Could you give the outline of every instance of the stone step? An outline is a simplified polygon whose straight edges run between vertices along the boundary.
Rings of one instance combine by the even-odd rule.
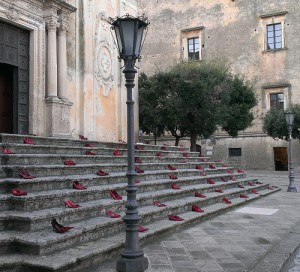
[[[53,254],[42,257],[38,255],[36,256],[29,254],[29,249],[35,244],[28,244],[28,248],[24,254],[9,254],[0,257],[0,270],[4,272],[12,271],[14,267],[21,267],[27,271],[36,271],[45,272],[56,271],[73,272],[92,271],[93,267],[120,251],[124,246],[125,237],[123,232],[112,235],[106,236],[83,243],[78,244],[77,246],[68,248],[64,250],[53,250]],[[157,237],[158,235],[174,231],[178,229],[185,228],[191,224],[201,223],[202,221],[232,209],[248,202],[277,191],[278,189],[272,190],[262,190],[259,195],[249,195],[248,199],[237,198],[231,199],[233,204],[229,205],[222,203],[216,203],[206,206],[203,213],[197,213],[186,210],[178,215],[185,219],[182,221],[170,221],[165,217],[147,224],[144,226],[150,228],[147,232],[139,234],[141,246],[145,242]],[[17,241],[19,243],[24,243],[27,237],[32,243],[37,241],[42,245],[46,244],[44,236],[39,240],[29,239],[32,236],[20,237],[15,236],[15,232],[3,235],[0,240],[8,242]],[[80,228],[80,223],[74,226],[77,227],[66,234],[60,235],[53,232],[52,241],[63,241],[69,235],[80,240],[80,233],[76,228]],[[87,231],[90,228],[81,226]],[[58,249],[61,243],[56,243]],[[103,217],[103,220],[111,220]],[[55,248],[55,243],[52,244]],[[159,210],[162,209],[155,207]]]

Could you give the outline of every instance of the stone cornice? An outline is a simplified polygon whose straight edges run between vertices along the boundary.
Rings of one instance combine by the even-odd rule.
[[[259,18],[263,19],[273,17],[282,16],[287,14],[289,12],[285,11],[281,11],[283,12],[277,12],[266,14],[260,15]]]
[[[291,84],[286,82],[277,82],[279,83],[266,84],[262,85],[262,88],[265,89],[283,88],[287,88],[291,86]]]

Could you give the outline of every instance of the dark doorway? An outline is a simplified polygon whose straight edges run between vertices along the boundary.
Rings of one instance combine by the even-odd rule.
[[[13,133],[13,77],[14,67],[10,65],[6,64],[1,64],[0,62],[0,132],[3,133]]]
[[[274,159],[275,167],[275,171],[288,171],[288,156],[287,147],[273,147],[274,153]]]

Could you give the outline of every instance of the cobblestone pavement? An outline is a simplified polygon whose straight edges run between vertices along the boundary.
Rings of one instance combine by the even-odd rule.
[[[161,237],[156,241],[146,244],[144,247],[145,256],[149,258],[149,267],[147,272],[233,272],[252,271],[250,268],[261,260],[277,244],[283,240],[293,227],[300,223],[300,174],[295,180],[299,193],[290,193],[286,192],[288,181],[288,172],[273,172],[251,171],[248,176],[258,177],[260,181],[267,181],[283,189],[279,192],[250,203],[242,207],[253,208],[260,208],[257,210],[253,209],[254,214],[237,212],[241,207],[189,228],[167,236]],[[102,265],[97,272],[111,272],[115,271],[116,256]],[[298,253],[290,265],[288,272],[300,272],[300,253]],[[297,243],[300,243],[300,235],[297,235],[298,239]],[[273,214],[265,215],[269,212],[273,212]],[[266,271],[254,270],[253,271],[265,272]],[[276,270],[268,270],[274,272]]]

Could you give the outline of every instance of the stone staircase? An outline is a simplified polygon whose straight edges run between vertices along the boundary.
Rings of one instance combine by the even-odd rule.
[[[124,225],[121,218],[109,218],[104,212],[110,209],[125,216],[126,191],[127,179],[125,175],[127,170],[126,143],[105,143],[82,140],[74,140],[38,137],[29,137],[36,143],[32,145],[24,144],[22,135],[0,134],[2,145],[15,151],[15,155],[1,155],[0,186],[0,271],[9,272],[37,271],[42,272],[54,271],[58,272],[91,272],[101,262],[122,250],[125,239]],[[136,165],[145,171],[135,177],[141,182],[137,184],[138,192],[139,213],[142,217],[140,225],[147,227],[148,231],[139,234],[141,245],[147,241],[157,238],[157,234],[162,234],[197,223],[222,213],[237,206],[279,190],[278,188],[269,188],[268,184],[256,184],[257,180],[246,177],[246,173],[239,173],[232,168],[224,166],[222,162],[213,162],[206,158],[199,158],[198,153],[189,151],[184,147],[167,146],[165,151],[161,146],[147,145],[138,145],[144,150],[136,150],[136,154],[143,162]],[[74,227],[73,229],[63,234],[54,232],[50,223],[53,218],[57,219],[61,224]],[[21,169],[25,169],[32,175],[37,177],[33,179],[25,179],[18,177]],[[63,205],[65,200],[70,200],[82,206],[76,209],[67,208]],[[112,200],[108,194],[108,190],[116,190],[123,200]],[[29,192],[24,196],[14,196],[11,191],[14,187]],[[73,189],[73,181],[78,181],[87,187],[86,191]],[[178,214],[184,221],[168,221],[168,214]],[[204,209],[203,213],[192,212],[191,207],[194,203]],[[100,169],[109,172],[109,176],[99,176],[95,173]],[[153,206],[154,199],[168,205],[165,207]],[[171,189],[170,183],[174,181],[182,188],[178,190]],[[117,146],[124,155],[120,156],[112,155]],[[199,198],[194,196],[195,191],[205,194],[206,198]],[[77,165],[64,165],[64,160],[73,160]],[[178,180],[170,180],[169,173],[178,176]],[[87,150],[92,150],[97,155],[84,155]],[[224,204],[223,197],[228,198],[233,204]],[[167,168],[168,163],[177,169],[173,172]],[[216,184],[207,184],[207,178],[213,179]],[[205,171],[195,169],[196,165],[201,165]],[[240,198],[240,194],[246,194],[249,198]],[[221,189],[224,193],[217,193],[214,189]],[[255,188],[260,194],[250,193]],[[85,147],[86,143],[91,144],[95,147]],[[201,176],[199,172],[205,172],[207,176]],[[247,182],[253,182],[256,186],[250,186]],[[208,165],[214,165],[216,169],[211,169]],[[164,157],[157,157],[159,151]],[[238,188],[239,183],[245,188]],[[222,177],[229,181],[224,183]],[[234,176],[237,180],[229,180]],[[188,158],[182,155],[188,153]],[[233,174],[227,172],[231,170]]]

